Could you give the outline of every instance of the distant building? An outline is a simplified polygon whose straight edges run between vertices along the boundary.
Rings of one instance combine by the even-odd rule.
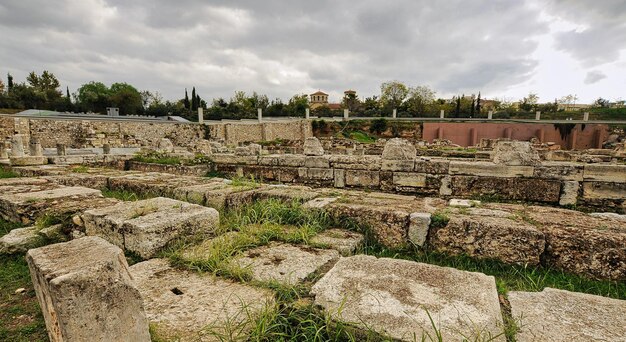
[[[343,108],[343,103],[329,103],[328,99],[329,95],[321,91],[317,91],[317,92],[310,94],[310,98],[309,105],[311,109],[315,109],[321,107],[327,107],[333,110],[339,110]],[[356,97],[356,91],[352,90],[345,90],[344,93],[344,98],[351,96]]]

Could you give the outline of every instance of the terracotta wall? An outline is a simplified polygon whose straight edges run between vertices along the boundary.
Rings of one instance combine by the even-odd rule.
[[[516,140],[529,140],[534,137],[538,138],[541,142],[553,142],[559,145],[564,149],[577,149],[600,148],[603,142],[608,138],[609,131],[608,124],[563,124],[519,123],[502,123],[470,122],[456,123],[438,122],[432,123],[424,122],[423,127],[423,139],[431,142],[435,139],[449,139],[452,143],[464,146],[473,146],[479,143],[481,139],[509,138]]]

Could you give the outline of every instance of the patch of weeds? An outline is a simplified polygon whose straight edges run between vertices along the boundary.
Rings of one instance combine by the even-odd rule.
[[[369,135],[363,132],[359,131],[354,131],[356,132],[352,132],[348,133],[348,137],[351,139],[361,143],[369,144],[374,143],[376,142],[376,138]]]
[[[4,219],[0,218],[0,237],[6,234],[12,230],[16,228],[20,228],[24,225],[20,223],[15,223],[3,220]]]
[[[433,229],[441,228],[445,227],[448,223],[450,219],[447,212],[445,211],[437,211],[431,215],[431,219],[430,228]]]
[[[48,338],[44,320],[35,294],[27,264],[23,256],[0,256],[0,341],[47,341]],[[9,223],[0,219],[0,235],[20,226],[19,224]],[[15,290],[19,288],[25,288],[26,292],[19,294],[15,294]]]
[[[530,224],[530,225],[537,226],[539,225],[539,222],[538,222],[531,217],[525,209],[522,210],[518,210],[515,214],[523,221]]]
[[[7,168],[0,166],[0,179],[5,178],[15,178],[19,177],[19,174],[8,168]]]
[[[251,176],[252,177],[235,177],[231,179],[231,181],[230,185],[234,187],[241,188],[243,192],[243,190],[248,190],[255,189],[260,187],[260,183],[259,182],[255,180],[255,178]]]
[[[127,250],[124,250],[125,257],[129,266],[131,266],[137,263],[144,261],[144,260],[140,255],[135,252]]]
[[[270,141],[259,141],[258,144],[262,146],[277,146],[281,145],[285,143],[285,140],[278,138]]]
[[[35,221],[35,226],[39,229],[47,228],[48,227],[59,224],[67,224],[70,219],[70,214],[64,215],[59,215],[51,213],[46,213],[39,217]]]
[[[89,167],[88,167],[84,165],[79,165],[81,166],[73,166],[70,170],[71,172],[76,173],[86,173],[89,171]]]
[[[124,201],[135,201],[158,197],[158,195],[150,193],[137,193],[132,191],[124,190],[114,190],[107,188],[100,189],[103,196],[109,198],[113,198],[118,199]]]

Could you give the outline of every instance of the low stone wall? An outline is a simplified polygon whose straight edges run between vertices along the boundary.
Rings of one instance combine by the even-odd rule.
[[[302,140],[312,135],[311,126],[308,121],[268,122],[259,123],[239,122],[224,122],[199,124],[187,123],[157,122],[106,121],[84,120],[59,120],[40,118],[5,117],[0,117],[0,140],[6,139],[17,133],[25,135],[25,144],[27,145],[31,137],[39,140],[43,148],[53,148],[59,143],[72,148],[97,147],[108,144],[112,147],[156,147],[161,139],[168,138],[177,146],[193,149],[203,140],[223,140],[226,144],[235,145],[246,142],[281,139],[286,140]]]
[[[292,155],[238,156],[233,154],[213,154],[213,170],[228,175],[251,176],[262,180],[330,187],[368,189],[407,194],[449,197],[481,198],[491,200],[540,202],[568,206],[578,205],[608,211],[624,212],[626,204],[626,165],[602,163],[598,164],[588,164],[564,162],[544,162],[535,166],[512,166],[496,164],[488,161],[436,158],[416,158],[412,160],[386,160],[379,156],[326,155],[318,156]]]

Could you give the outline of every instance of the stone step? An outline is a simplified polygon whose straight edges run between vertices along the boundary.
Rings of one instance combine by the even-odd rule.
[[[626,341],[626,301],[614,299],[593,295],[549,288],[545,288],[542,292],[522,292],[514,291],[507,293],[513,318],[520,328],[516,336],[516,341],[520,342],[543,341],[557,342]]]
[[[219,340],[219,338],[207,335],[208,329],[238,340],[243,338],[251,326],[245,326],[265,309],[270,309],[274,302],[272,291],[221,279],[210,275],[204,275],[174,268],[164,259],[152,259],[130,266],[130,272],[143,298],[147,316],[150,322],[155,325],[156,335],[165,340],[192,341]]]
[[[313,286],[312,292],[315,296],[315,303],[323,307],[333,319],[352,324],[366,331],[370,329],[397,340],[408,341],[436,338],[436,330],[440,332],[444,341],[469,340],[480,340],[505,341],[502,316],[494,277],[479,273],[462,271],[454,269],[409,261],[360,255],[340,259],[331,270]]]

